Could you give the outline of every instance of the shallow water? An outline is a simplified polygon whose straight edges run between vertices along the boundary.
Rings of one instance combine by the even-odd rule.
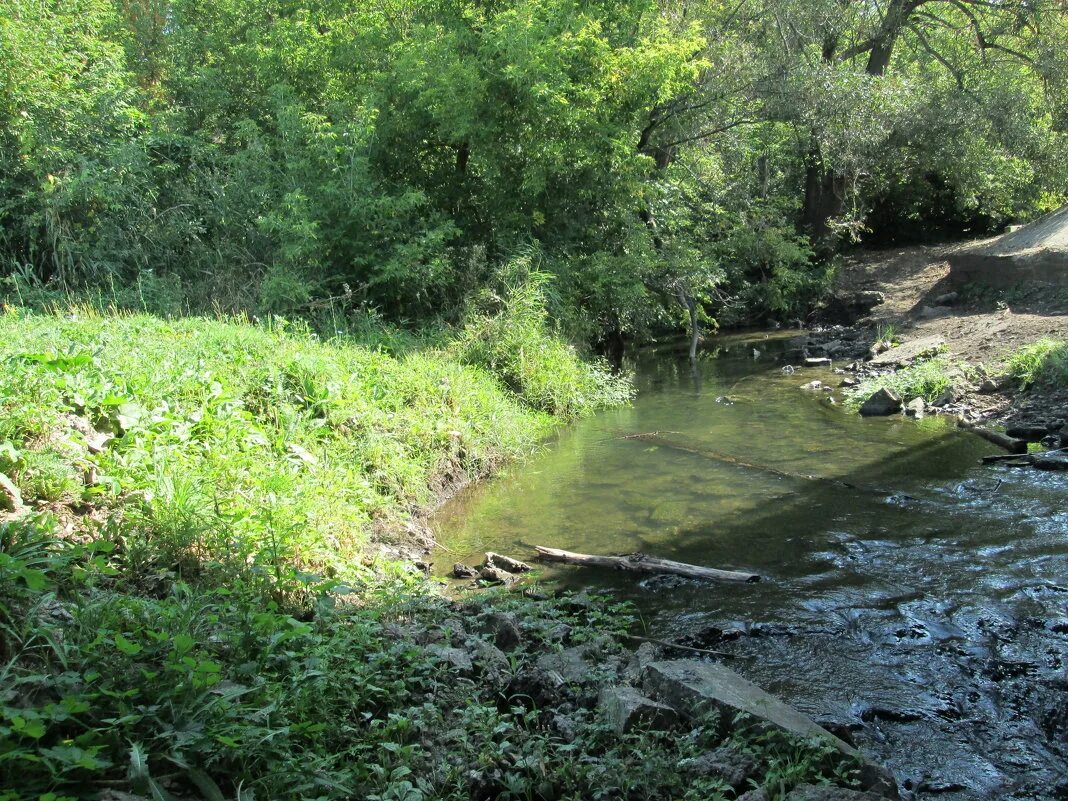
[[[699,564],[756,571],[766,579],[755,585],[717,585],[558,566],[542,568],[544,578],[562,587],[608,589],[637,603],[649,635],[737,653],[730,666],[817,718],[849,731],[858,744],[893,768],[903,786],[920,796],[953,799],[1068,797],[1068,476],[977,465],[992,446],[941,419],[864,419],[842,407],[842,393],[801,391],[800,385],[816,378],[836,387],[840,379],[827,370],[781,371],[786,334],[721,336],[693,370],[677,352],[645,352],[633,362],[639,393],[632,407],[600,414],[565,431],[540,454],[495,480],[469,489],[440,511],[432,525],[449,552],[435,555],[442,571],[458,560],[477,564],[487,549],[527,559],[536,544],[598,554],[640,552]]]

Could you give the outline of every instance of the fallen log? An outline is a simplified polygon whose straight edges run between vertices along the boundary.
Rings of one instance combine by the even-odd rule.
[[[602,556],[582,554],[541,546],[535,546],[541,560],[560,562],[582,566],[602,567],[627,571],[660,574],[671,574],[700,579],[749,583],[760,581],[760,576],[752,573],[722,570],[653,557],[638,553],[624,556]]]
[[[957,424],[959,428],[971,432],[996,445],[1003,448],[1013,454],[1026,454],[1028,450],[1028,443],[1024,440],[1016,439],[1000,433],[967,422],[960,418]]]

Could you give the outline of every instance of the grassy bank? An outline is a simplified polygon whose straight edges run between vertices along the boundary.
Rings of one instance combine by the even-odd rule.
[[[721,771],[702,768],[701,756],[722,745],[752,768],[747,775],[777,798],[804,779],[848,776],[826,749],[749,732],[710,717],[680,732],[639,725],[623,733],[598,711],[599,688],[625,677],[629,659],[619,636],[634,622],[627,608],[588,599],[489,595],[452,603],[404,564],[371,557],[370,542],[399,527],[456,481],[484,475],[502,460],[529,453],[554,424],[629,397],[629,384],[585,363],[547,333],[536,297],[518,293],[492,315],[475,318],[448,343],[395,355],[348,340],[323,342],[306,330],[236,321],[97,314],[85,309],[45,315],[7,309],[0,322],[0,800],[214,801],[266,799],[427,799],[734,798]]]

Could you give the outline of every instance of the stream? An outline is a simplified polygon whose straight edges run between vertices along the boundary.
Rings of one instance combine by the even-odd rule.
[[[639,392],[632,406],[599,414],[563,431],[537,455],[491,481],[469,488],[440,510],[431,525],[448,552],[434,555],[442,573],[458,560],[477,565],[489,549],[529,561],[537,544],[594,554],[644,553],[697,564],[759,572],[764,582],[731,586],[550,565],[539,567],[542,580],[558,588],[608,591],[637,605],[646,635],[733,653],[729,666],[859,745],[893,770],[908,797],[950,799],[1068,799],[1068,475],[979,465],[979,458],[997,449],[940,417],[864,419],[844,406],[844,393],[802,391],[801,385],[815,379],[837,388],[841,378],[824,369],[784,373],[781,358],[790,332],[721,335],[702,353],[696,369],[675,349],[642,352],[630,361]]]

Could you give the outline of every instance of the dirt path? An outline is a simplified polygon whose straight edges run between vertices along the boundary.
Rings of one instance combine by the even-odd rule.
[[[872,289],[882,292],[886,301],[872,310],[869,321],[876,326],[892,326],[903,341],[938,335],[946,340],[950,359],[982,366],[993,375],[1002,371],[1006,357],[1012,350],[1045,337],[1068,340],[1068,290],[1034,287],[1004,292],[984,291],[977,287],[961,287],[958,299],[950,305],[939,305],[936,300],[954,290],[949,281],[950,268],[948,258],[954,251],[975,243],[935,246],[920,246],[863,253],[846,261],[839,278],[840,288],[846,291]],[[1038,416],[1068,420],[1068,392],[1017,393],[1010,391],[968,397],[969,404],[985,417],[1013,420]]]

